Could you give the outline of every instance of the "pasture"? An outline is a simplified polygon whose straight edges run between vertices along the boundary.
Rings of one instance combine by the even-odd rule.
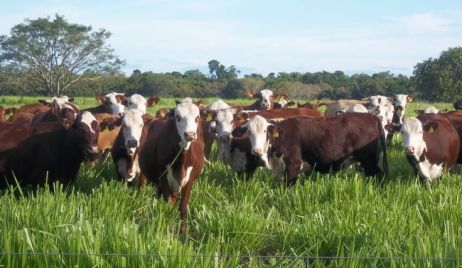
[[[0,194],[0,264],[8,267],[29,266],[35,267],[54,266],[138,267],[142,266],[163,267],[259,267],[264,266],[305,267],[310,265],[334,267],[393,266],[462,266],[462,169],[458,167],[445,175],[435,184],[422,184],[414,175],[402,152],[401,136],[396,135],[388,149],[389,175],[382,180],[367,178],[353,169],[327,175],[315,173],[309,176],[300,176],[296,186],[288,188],[267,170],[259,169],[251,180],[243,180],[224,165],[215,160],[205,170],[194,186],[189,206],[189,232],[185,237],[179,234],[179,214],[177,208],[173,208],[161,199],[154,199],[154,188],[150,186],[140,190],[133,186],[125,192],[116,177],[111,158],[96,166],[82,165],[76,183],[67,190],[56,184],[52,190],[11,189]],[[0,97],[0,104],[6,107],[33,102],[38,98]],[[158,108],[174,106],[174,99],[162,99],[159,105],[148,110],[152,115]],[[77,98],[76,104],[83,108],[95,105],[96,101],[89,98]],[[424,109],[428,104],[412,102],[408,108],[407,115],[414,115],[414,109]],[[450,104],[432,104],[438,108],[450,108]],[[237,104],[250,100],[230,100]]]

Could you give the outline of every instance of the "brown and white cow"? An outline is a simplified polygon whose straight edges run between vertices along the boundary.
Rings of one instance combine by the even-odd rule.
[[[387,172],[388,168],[384,133],[380,122],[376,116],[365,113],[349,113],[341,116],[321,118],[291,118],[278,122],[269,123],[264,117],[257,116],[252,118],[243,126],[238,129],[240,133],[249,132],[253,155],[259,155],[266,165],[270,169],[279,177],[284,180],[290,185],[294,183],[300,171],[304,171],[308,167],[323,173],[334,171],[350,166],[352,163],[359,162],[366,176],[377,176]],[[379,159],[383,154],[383,171],[379,166]]]
[[[149,124],[154,118],[144,116],[143,110],[133,109],[129,109],[123,116],[121,120],[121,128],[113,145],[111,151],[112,158],[115,165],[117,174],[120,180],[123,180],[125,189],[130,181],[131,183],[135,178],[140,176],[139,159],[139,152],[145,141],[149,128]]]
[[[213,117],[217,125],[218,149],[219,158],[225,163],[229,165],[233,170],[239,174],[246,174],[249,179],[257,168],[266,164],[257,156],[251,153],[251,144],[248,137],[244,137],[234,138],[232,132],[238,127],[244,124],[248,118],[251,118],[257,116],[261,116],[267,119],[282,120],[293,117],[320,117],[324,116],[321,112],[304,108],[293,108],[270,110],[266,110],[255,112],[240,112],[235,108],[221,109]]]
[[[37,124],[35,123],[42,122],[58,122],[62,124],[65,128],[69,128],[72,124],[75,119],[80,112],[79,108],[75,105],[67,101],[68,98],[57,98],[55,96],[49,104],[50,108],[47,112],[41,112],[36,114],[32,120],[32,123]]]
[[[287,106],[288,104],[287,99],[287,95],[285,94],[274,94],[272,90],[268,89],[264,89],[259,91],[258,93],[254,92],[247,91],[246,94],[249,98],[250,97],[258,99],[252,104],[248,106],[243,106],[242,109],[245,110],[272,110],[274,107],[274,100],[276,100],[278,104],[276,108],[283,108]]]
[[[133,95],[127,98],[126,99],[123,103],[128,109],[137,109],[141,111],[145,114],[147,110],[148,107],[152,107],[156,105],[159,102],[160,98],[158,97],[149,97],[147,101],[142,95],[137,94],[133,94]]]
[[[82,110],[83,111],[88,111],[92,113],[93,114],[104,113],[108,113],[116,115],[120,115],[120,114],[124,113],[125,107],[123,104],[126,100],[124,93],[120,93],[112,92],[113,93],[109,93],[104,96],[97,96],[96,98],[100,105]]]
[[[187,211],[187,204],[190,197],[194,181],[198,178],[202,171],[204,163],[204,149],[202,127],[199,108],[194,104],[190,98],[186,98],[177,104],[174,111],[174,117],[166,120],[156,120],[151,123],[145,143],[140,152],[139,161],[141,172],[148,180],[156,185],[159,192],[167,202],[175,205],[179,198],[181,193],[179,208],[182,221],[182,230],[184,231],[186,227]]]
[[[422,121],[416,118],[412,117],[404,119],[402,125],[397,125],[401,132],[403,137],[403,146],[407,159],[413,168],[415,172],[422,180],[429,181],[434,181],[442,175],[444,168],[448,169],[452,167],[457,163],[460,147],[460,140],[456,131],[452,125],[444,116],[432,114],[428,114],[422,117]]]
[[[77,175],[81,162],[85,160],[90,160],[97,156],[96,144],[100,130],[100,126],[92,114],[88,112],[84,112],[77,117],[71,128],[67,129],[61,127],[54,131],[33,136],[13,148],[0,153],[0,188],[4,188],[10,185],[16,185],[15,178],[21,186],[31,184],[35,186],[42,185],[46,183],[50,184],[56,181],[68,185],[74,181]]]

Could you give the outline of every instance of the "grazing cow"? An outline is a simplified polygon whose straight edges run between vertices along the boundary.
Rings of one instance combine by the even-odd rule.
[[[238,135],[249,134],[252,148],[252,154],[259,156],[275,174],[286,181],[289,186],[295,183],[298,173],[308,167],[312,167],[316,170],[324,173],[341,169],[347,167],[356,162],[360,163],[366,176],[374,176],[386,173],[388,168],[384,133],[380,122],[377,117],[366,113],[349,113],[341,116],[322,118],[290,118],[280,122],[270,124],[262,117],[256,116],[234,132]],[[383,154],[383,172],[379,166],[380,154]]]
[[[339,114],[339,112],[343,112],[350,107],[357,104],[365,104],[368,102],[364,100],[359,100],[341,99],[343,100],[329,101],[324,101],[320,103],[319,103],[318,107],[322,106],[326,106],[326,110],[325,110],[324,114],[326,117],[335,116]]]
[[[247,91],[246,94],[249,98],[250,97],[258,99],[252,104],[248,106],[243,106],[242,109],[245,110],[272,110],[274,105],[273,101],[275,97],[280,99],[280,95],[274,95],[272,91],[268,89],[264,89],[259,92],[259,93]]]
[[[194,181],[198,178],[202,171],[204,163],[204,149],[202,127],[199,108],[194,104],[190,98],[186,98],[177,104],[174,111],[174,117],[166,120],[156,120],[151,123],[145,143],[140,152],[139,161],[141,172],[148,180],[156,185],[159,192],[167,202],[175,205],[181,192],[181,197],[179,206],[180,214],[182,221],[182,231],[186,231],[187,205],[192,189]]]
[[[100,105],[82,110],[83,111],[88,111],[92,113],[93,114],[104,113],[108,113],[116,115],[121,115],[124,111],[125,106],[123,104],[126,100],[126,99],[123,93],[119,93],[111,92],[113,93],[109,93],[104,96],[97,96],[96,98]]]
[[[257,168],[266,164],[258,157],[252,154],[250,141],[248,137],[240,138],[233,137],[232,133],[234,129],[244,124],[249,117],[261,116],[267,119],[280,120],[293,117],[320,117],[324,116],[321,112],[304,108],[292,108],[253,112],[241,113],[235,108],[221,109],[213,116],[213,120],[215,120],[217,125],[218,149],[219,158],[223,160],[223,162],[229,165],[233,170],[239,174],[246,174],[249,179]]]
[[[139,159],[139,151],[145,141],[149,128],[149,124],[154,118],[143,117],[143,111],[136,109],[129,109],[124,115],[122,119],[122,131],[119,132],[111,150],[112,157],[114,162],[119,179],[124,181],[124,188],[127,188],[129,182],[133,181],[134,178],[140,176]]]
[[[421,121],[413,117],[404,119],[402,126],[398,125],[403,137],[403,141],[404,151],[409,162],[418,176],[423,180],[432,182],[441,176],[444,168],[448,169],[452,167],[456,164],[459,155],[460,145],[460,140],[457,132],[452,125],[444,116],[431,114],[424,115]]]
[[[457,100],[453,105],[454,109],[457,110],[462,110],[462,100]]]
[[[35,186],[42,185],[46,183],[51,184],[56,181],[68,185],[74,181],[78,172],[81,162],[85,160],[90,160],[97,156],[96,144],[100,130],[100,126],[90,112],[85,112],[79,115],[70,129],[66,129],[62,127],[51,132],[36,135],[24,141],[15,147],[6,151],[0,152],[0,188],[5,188],[9,185],[15,185],[15,180],[17,180],[21,186],[31,184]]]

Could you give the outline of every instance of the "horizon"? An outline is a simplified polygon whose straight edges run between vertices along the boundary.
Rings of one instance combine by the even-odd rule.
[[[9,35],[11,28],[27,19],[36,19],[40,17],[52,17],[56,14],[63,15],[68,22],[92,26],[94,30],[104,28],[113,34],[107,43],[114,49],[117,56],[127,63],[121,69],[128,76],[136,69],[145,72],[150,71],[158,73],[183,72],[196,69],[208,75],[208,61],[214,59],[227,67],[234,65],[243,75],[254,73],[266,76],[270,73],[341,71],[348,75],[363,73],[368,74],[388,71],[396,75],[401,74],[410,77],[416,64],[430,58],[438,57],[442,51],[462,45],[462,2],[452,0],[441,2],[435,0],[422,2],[414,0],[403,3],[395,0],[379,4],[363,1],[348,3],[337,1],[291,1],[286,3],[257,1],[247,2],[242,0],[230,2],[193,1],[136,0],[129,3],[106,1],[70,1],[46,0],[39,3],[30,0],[19,3],[4,3],[0,15],[0,35]]]

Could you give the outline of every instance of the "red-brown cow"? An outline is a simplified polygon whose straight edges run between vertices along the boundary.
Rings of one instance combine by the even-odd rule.
[[[247,119],[256,116],[261,116],[267,119],[282,120],[293,117],[320,117],[324,116],[321,112],[304,108],[292,108],[253,112],[239,113],[237,109],[233,108],[226,109],[222,109],[213,114],[212,119],[215,120],[217,128],[216,130],[218,138],[218,150],[219,158],[223,160],[226,164],[230,165],[233,170],[239,174],[246,174],[249,179],[256,169],[264,164],[258,156],[252,155],[250,141],[248,137],[240,138],[234,138],[232,134],[233,130],[246,122]]]
[[[22,186],[30,184],[36,186],[59,181],[66,185],[68,185],[74,181],[78,172],[81,162],[85,160],[90,160],[97,156],[96,144],[100,130],[100,126],[94,117],[88,112],[84,112],[78,116],[73,125],[69,130],[62,127],[54,131],[33,136],[11,149],[6,151],[0,152],[0,188],[4,188],[10,185],[15,185],[15,179]]]
[[[159,192],[167,202],[175,205],[181,192],[181,197],[179,206],[180,214],[182,221],[182,231],[186,231],[187,205],[192,189],[194,181],[198,178],[202,171],[204,163],[204,149],[202,127],[199,108],[194,104],[190,98],[186,98],[175,106],[174,117],[166,120],[156,120],[151,123],[145,143],[140,152],[139,161],[141,172],[148,180],[156,185]]]
[[[32,125],[29,123],[17,123],[5,122],[0,124],[0,151],[8,150],[16,146],[23,141],[35,135],[39,134],[53,131],[60,128],[60,124],[56,122],[52,122],[42,123]]]
[[[374,115],[359,113],[350,113],[334,117],[320,118],[290,118],[280,122],[269,123],[264,117],[257,116],[252,118],[246,124],[235,131],[235,135],[241,135],[248,131],[252,148],[252,154],[259,156],[272,171],[289,185],[295,183],[297,176],[301,170],[305,170],[308,165],[318,171],[324,173],[341,169],[347,167],[356,162],[360,163],[366,176],[381,175],[382,171],[379,166],[380,155],[383,154],[383,171],[388,172],[384,131],[378,118]]]
[[[444,168],[449,169],[455,165],[459,156],[460,146],[460,140],[457,131],[453,126],[444,116],[436,114],[423,114],[418,119],[413,117],[404,119],[402,125],[395,124],[394,130],[400,130],[402,134],[404,151],[408,160],[415,172],[422,180],[429,181],[433,181],[441,176]]]

